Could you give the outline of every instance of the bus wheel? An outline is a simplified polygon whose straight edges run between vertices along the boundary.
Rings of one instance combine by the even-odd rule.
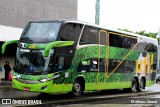
[[[79,81],[77,79],[73,85],[72,92],[73,96],[77,96],[76,97],[81,95],[82,93],[82,83]]]
[[[156,80],[156,83],[158,83],[158,80]]]
[[[137,82],[135,78],[132,80],[132,82],[131,91],[134,92],[136,92],[137,88]]]
[[[137,91],[139,91],[139,92],[143,90],[144,86],[144,79],[142,78],[139,83],[138,88],[137,86]]]

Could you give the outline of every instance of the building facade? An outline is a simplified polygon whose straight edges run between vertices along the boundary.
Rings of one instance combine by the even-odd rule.
[[[52,19],[50,20],[57,19],[77,19],[77,6],[78,0],[0,0],[0,25],[12,26],[13,27],[20,28],[24,28],[24,27],[28,21],[32,20],[43,19]]]

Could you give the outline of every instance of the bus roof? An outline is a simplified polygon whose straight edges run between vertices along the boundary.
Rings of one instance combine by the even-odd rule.
[[[95,27],[110,31],[113,31],[114,32],[123,34],[132,36],[141,37],[148,39],[157,40],[157,39],[149,37],[142,35],[137,34],[124,31],[111,28],[103,26],[98,25],[91,23],[89,23],[84,21],[74,20],[63,19],[59,20],[34,20],[29,22],[56,22],[54,21],[65,23],[70,23],[68,22],[74,23],[78,23],[86,25]]]

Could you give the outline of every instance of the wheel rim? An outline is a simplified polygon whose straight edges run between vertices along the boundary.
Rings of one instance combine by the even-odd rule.
[[[81,89],[81,87],[79,83],[75,83],[73,89],[74,87],[74,91],[75,93],[79,93]]]
[[[135,81],[133,81],[132,86],[132,88],[131,88],[133,92],[136,91],[136,85]]]
[[[140,86],[139,87],[141,91],[143,88],[143,84],[144,86],[143,80],[140,81]]]

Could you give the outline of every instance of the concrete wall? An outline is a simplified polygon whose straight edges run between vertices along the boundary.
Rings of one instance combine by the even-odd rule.
[[[20,28],[24,28],[24,27],[28,21],[32,20],[43,19],[77,19],[77,0],[0,0],[0,25],[4,25],[16,27]]]

